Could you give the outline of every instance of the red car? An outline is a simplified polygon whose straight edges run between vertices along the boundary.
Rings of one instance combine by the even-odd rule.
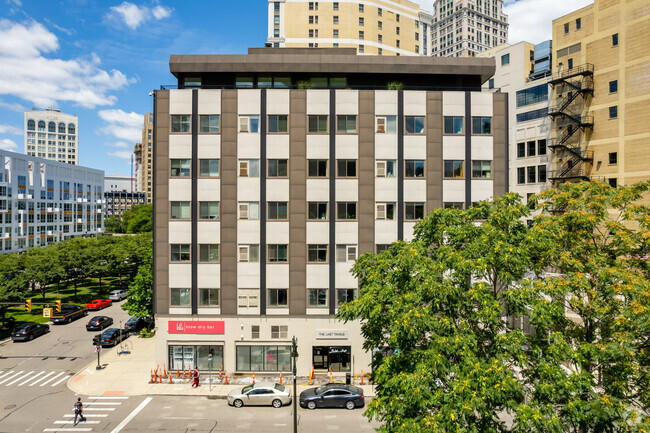
[[[107,299],[97,299],[92,301],[86,305],[86,309],[91,310],[100,310],[104,308],[108,307],[112,305],[112,301]]]

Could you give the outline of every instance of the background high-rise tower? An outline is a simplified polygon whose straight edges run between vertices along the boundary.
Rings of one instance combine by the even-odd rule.
[[[78,117],[63,113],[56,109],[49,108],[45,110],[34,110],[25,112],[24,134],[25,152],[28,155],[76,165],[78,164]]]

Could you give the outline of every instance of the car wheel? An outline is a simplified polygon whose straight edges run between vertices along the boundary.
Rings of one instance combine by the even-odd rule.
[[[71,319],[70,318],[66,318],[64,322],[65,324],[69,324],[71,321]]]
[[[34,339],[34,335],[32,334],[30,334],[28,338],[29,341],[32,341]]]
[[[282,407],[282,403],[281,400],[277,399],[274,399],[272,402],[272,406],[275,408],[280,408]]]
[[[243,401],[238,399],[233,402],[233,406],[237,408],[241,408],[243,405]]]
[[[309,401],[307,404],[307,408],[311,410],[315,409],[316,407],[316,403],[313,401]]]
[[[350,400],[348,400],[345,404],[346,409],[351,410],[355,409],[355,405],[354,401]]]

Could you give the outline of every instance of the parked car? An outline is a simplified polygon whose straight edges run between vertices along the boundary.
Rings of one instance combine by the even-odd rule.
[[[83,307],[78,305],[71,305],[63,305],[60,312],[53,312],[52,316],[49,320],[55,324],[66,323],[70,323],[71,321],[87,315],[87,309]]]
[[[24,323],[16,327],[11,334],[11,339],[14,341],[30,341],[39,336],[48,333],[50,329],[48,324],[41,324],[30,322]]]
[[[345,408],[351,410],[357,407],[364,407],[364,401],[363,390],[353,385],[331,383],[308,389],[301,393],[299,399],[299,403],[301,407],[310,409],[321,408]]]
[[[290,404],[292,400],[290,387],[274,383],[258,383],[233,389],[228,395],[228,404],[238,408],[245,406],[254,406],[252,405],[263,406],[270,405],[277,408]]]
[[[100,310],[104,308],[108,307],[112,305],[112,301],[108,299],[95,299],[86,305],[86,309],[91,310]]]
[[[113,319],[109,317],[105,316],[94,316],[87,322],[86,327],[87,331],[95,331],[102,330],[113,324]]]
[[[111,292],[110,293],[108,297],[109,300],[114,301],[120,301],[127,298],[127,296],[128,290],[123,289],[121,290],[115,290]]]
[[[153,320],[149,317],[139,316],[133,316],[124,324],[124,329],[130,332],[137,332],[144,328],[148,328],[153,324]]]
[[[128,332],[121,329],[115,328],[110,328],[105,330],[100,334],[95,335],[93,339],[93,345],[97,345],[101,342],[102,347],[112,346],[116,345],[125,339],[128,338],[129,334]]]

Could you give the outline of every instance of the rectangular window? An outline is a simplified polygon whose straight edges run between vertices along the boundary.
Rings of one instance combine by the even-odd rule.
[[[522,158],[526,156],[525,142],[521,142],[519,143],[517,143],[517,156],[518,158]]]
[[[188,262],[191,260],[190,249],[190,244],[170,244],[170,261],[175,262]]]
[[[548,117],[548,108],[541,108],[543,109],[534,110],[523,113],[516,114],[516,119],[518,123],[524,122],[541,118]]]
[[[260,326],[258,325],[252,325],[251,328],[251,339],[259,339],[260,337]]]
[[[411,177],[409,178],[418,177],[424,177],[424,160],[405,160],[405,177]]]
[[[521,167],[517,168],[517,183],[520,184],[524,184],[526,179],[525,169],[524,167]]]
[[[180,288],[170,288],[170,306],[190,306],[190,289],[188,288],[178,289]]]
[[[609,185],[613,188],[616,188],[617,186],[617,178],[609,178],[608,181]]]
[[[337,297],[336,304],[338,306],[340,306],[345,303],[353,301],[356,297],[356,289],[336,289],[336,299]]]
[[[274,245],[268,245],[268,262],[280,262],[287,263],[288,259],[287,251],[288,247],[287,245],[281,245],[278,244]]]
[[[328,160],[324,160],[310,159],[308,162],[308,177],[328,177]]]
[[[239,160],[239,177],[259,177],[259,160],[256,159],[252,160]]]
[[[308,115],[308,133],[328,133],[328,115]]]
[[[383,25],[382,21],[378,21],[378,30],[382,30],[382,25]]]
[[[569,23],[565,23],[564,26],[564,34],[568,34],[569,32]]]
[[[359,31],[358,34],[358,39],[363,40],[364,38],[364,31]]]
[[[491,178],[491,161],[487,160],[473,160],[472,163],[472,178]]]
[[[464,160],[444,160],[444,178],[463,178],[463,168]]]
[[[444,119],[444,134],[463,134],[463,117],[459,117],[445,116]]]
[[[538,182],[541,183],[545,183],[547,180],[547,170],[546,165],[539,165],[538,168]]]
[[[543,84],[537,86],[522,90],[516,92],[516,104],[518,108],[537,103],[547,101],[549,97],[548,84]]]
[[[527,183],[536,183],[536,170],[534,166],[531,166],[526,168],[527,170]]]
[[[336,245],[336,262],[345,263],[350,262],[354,262],[357,257],[357,245]]]
[[[510,61],[509,52],[508,54],[502,55],[501,58],[501,66],[504,66],[509,65]]]
[[[610,165],[614,165],[617,164],[617,152],[610,152],[609,155],[609,163]]]
[[[190,202],[186,202],[172,201],[170,204],[171,209],[170,214],[170,219],[190,219],[191,215],[190,214]]]
[[[219,220],[219,201],[209,201],[203,202],[199,202],[199,219],[206,220]]]
[[[614,80],[609,82],[609,92],[612,93],[617,93],[618,88],[617,84],[617,80]]]
[[[200,167],[199,172],[199,177],[219,177],[219,165],[220,159],[200,159],[199,162]]]
[[[268,162],[268,177],[284,177],[288,176],[288,160],[284,159],[269,159]]]
[[[357,173],[356,172],[356,160],[337,160],[337,177],[356,177]]]
[[[310,24],[314,24],[314,16],[310,15],[308,19],[308,23]]]
[[[219,244],[199,244],[199,262],[219,262]]]
[[[268,115],[268,133],[286,133],[288,130],[288,115]]]
[[[356,133],[356,115],[337,115],[337,133]]]
[[[339,23],[339,16],[333,16],[333,23],[334,25],[338,25]]]
[[[444,202],[443,204],[443,208],[446,209],[463,209],[464,207],[464,203],[462,202]]]
[[[359,7],[359,13],[364,13],[364,4],[360,3],[358,9]]]
[[[308,220],[327,220],[328,216],[328,202],[308,202]]]
[[[612,35],[612,46],[618,46],[619,42],[619,40],[618,33]]]
[[[333,10],[339,10],[339,2],[333,2]]]
[[[355,202],[337,202],[337,219],[342,220],[354,220],[358,217],[356,213],[357,203]]]
[[[408,202],[405,205],[405,220],[420,220],[424,218],[424,203]]]
[[[286,339],[288,335],[288,326],[286,325],[275,325],[271,326],[271,338],[277,339],[281,338],[285,338]],[[267,354],[268,356],[268,351]]]
[[[219,115],[199,115],[200,122],[200,126],[199,133],[219,133],[220,119]]]
[[[259,133],[259,115],[249,115],[245,116],[239,116],[239,132],[246,133]]]
[[[203,289],[202,287],[199,291],[199,306],[206,307],[219,307],[219,289]]]
[[[250,263],[255,262],[259,262],[259,245],[239,245],[238,248],[238,262],[248,262]]]
[[[236,370],[241,371],[289,371],[291,367],[290,350],[289,346],[236,346]]]
[[[268,306],[273,307],[283,307],[288,305],[288,289],[267,289],[268,297]],[[286,326],[277,326],[277,328],[285,328],[284,334],[279,334],[285,336],[281,337],[274,337],[272,331],[272,338],[286,338]],[[271,327],[274,328],[274,326]]]
[[[617,106],[612,106],[610,107],[609,108],[609,118],[612,119],[616,119],[617,117]]]
[[[472,134],[491,134],[491,117],[472,117]]]
[[[540,139],[542,140],[538,140],[537,145],[538,143],[538,155],[546,155],[547,151],[547,146],[546,139]]]
[[[390,248],[391,244],[376,244],[375,247],[376,254],[379,254],[383,252],[383,251],[387,251]]]
[[[397,131],[396,116],[376,116],[376,133],[395,134]]]
[[[535,156],[536,152],[536,142],[534,141],[530,141],[528,142],[527,143],[527,156]]]
[[[359,26],[364,26],[364,19],[363,17],[359,17],[358,21],[359,25],[358,23]]]
[[[581,18],[577,18],[575,22],[576,26],[576,30],[580,30],[581,28]]]
[[[383,161],[376,161],[376,177],[382,177],[393,178],[396,176],[395,165],[395,160],[385,160]]]
[[[171,171],[170,173],[171,177],[190,177],[190,164],[191,160],[187,159],[171,159]]]
[[[365,50],[364,45],[359,45],[358,48],[358,53],[362,53],[366,52],[364,50],[364,48]]]
[[[287,202],[268,202],[268,212],[267,218],[270,220],[287,220],[288,216],[288,206]]]
[[[376,203],[376,218],[380,220],[395,220],[395,203]]]
[[[259,220],[259,202],[238,202],[238,214],[240,220]]]
[[[405,116],[405,132],[409,134],[424,134],[424,116]]]
[[[328,293],[328,289],[308,289],[308,306],[313,307],[324,307],[328,306],[327,297]]]
[[[382,36],[380,33],[378,36],[378,43],[382,43]]]
[[[382,8],[378,8],[378,16],[382,16]]]
[[[328,244],[308,244],[308,262],[328,262],[328,257],[327,253],[328,251]]]
[[[339,36],[339,31],[338,29],[334,29],[333,32],[333,38],[338,38]]]
[[[172,119],[171,132],[174,133],[187,133],[191,132],[190,127],[190,123],[191,115],[171,115]]]

